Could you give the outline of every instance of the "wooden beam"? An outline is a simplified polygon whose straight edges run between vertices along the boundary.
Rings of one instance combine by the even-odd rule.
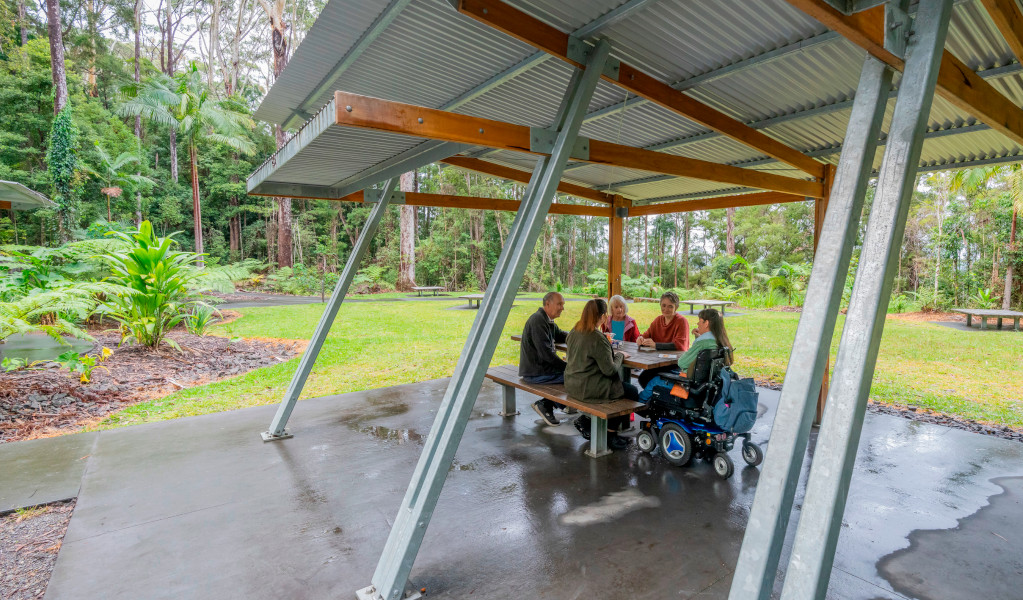
[[[0,201],[0,209],[3,209],[12,210],[12,203],[9,201]]]
[[[726,196],[704,199],[662,203],[639,206],[635,206],[629,209],[629,216],[639,216],[667,214],[748,206],[779,204],[807,200],[805,196],[796,195],[773,192],[760,193]]]
[[[1023,17],[1016,0],[980,0],[1018,60],[1023,62]]]
[[[454,195],[411,192],[406,192],[405,197],[405,204],[417,206],[444,208],[455,208],[517,212],[520,205],[520,201],[483,197],[461,196]],[[604,217],[610,217],[612,212],[611,207],[565,204],[553,202],[549,211],[552,214],[557,214]],[[364,203],[364,191],[358,191],[340,198],[317,198],[332,201]]]
[[[936,91],[940,96],[960,109],[969,113],[1018,144],[1023,144],[1023,111],[967,66],[946,50],[939,69]],[[848,39],[891,67],[900,71],[904,70],[904,61],[884,48],[884,5],[847,16],[836,10],[823,0],[786,0],[792,5]]]
[[[608,255],[608,297],[621,293],[621,280],[623,261],[623,244],[624,218],[617,216],[617,209],[622,207],[624,199],[619,195],[615,195],[615,210],[609,220]]]
[[[339,91],[335,93],[337,109],[335,122],[339,125],[372,129],[431,139],[464,143],[540,155],[545,153],[530,150],[530,127],[388,101]],[[589,158],[584,161],[697,179],[813,197],[823,197],[823,186],[820,182],[797,179],[773,174],[596,140],[589,140]]]
[[[828,164],[826,168],[824,181],[826,193],[826,198],[816,199],[814,205],[814,227],[813,248],[815,255],[820,241],[820,237],[830,198],[831,189],[834,183],[836,169],[834,165]],[[813,424],[817,426],[821,425],[829,388],[830,372],[830,355],[825,358],[824,371],[816,405],[816,409]]]
[[[475,158],[460,156],[453,156],[441,162],[460,168],[478,172],[508,180],[524,183],[529,183],[532,173],[518,169],[512,168]],[[613,196],[591,188],[564,182],[560,182],[557,190],[576,197],[612,204]]]
[[[823,164],[749,126],[687,95],[625,63],[621,63],[616,80],[605,75],[604,79],[686,118],[694,121],[805,172],[818,179],[823,178]],[[570,35],[530,15],[499,0],[460,0],[458,6],[459,12],[578,67],[583,66],[568,56]]]

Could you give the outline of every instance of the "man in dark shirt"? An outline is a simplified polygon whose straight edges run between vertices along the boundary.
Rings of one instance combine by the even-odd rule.
[[[523,331],[520,350],[519,375],[529,383],[540,384],[559,384],[564,382],[564,374],[566,363],[555,353],[555,343],[565,343],[568,333],[559,328],[553,321],[563,313],[565,300],[559,292],[550,292],[544,296],[542,307],[529,317]],[[554,416],[554,408],[561,406],[547,399],[541,399],[531,406],[548,425],[558,425],[559,421]]]

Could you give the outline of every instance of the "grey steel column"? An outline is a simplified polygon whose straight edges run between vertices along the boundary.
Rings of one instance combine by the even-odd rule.
[[[825,597],[828,585],[858,443],[907,218],[923,141],[944,46],[953,0],[921,0],[916,18],[915,30],[907,51],[906,64],[889,132],[887,144],[841,341],[823,421],[808,480],[806,494],[781,597],[790,600]]]
[[[882,62],[868,56],[864,63],[837,170],[794,342],[764,464],[733,579],[729,598],[733,600],[766,599],[770,596],[808,440],[852,252],[893,74]]]
[[[349,257],[322,316],[278,409],[267,431],[260,433],[263,441],[273,441],[293,437],[285,429],[293,409],[299,397],[346,294],[392,197],[398,178],[392,178],[387,181],[380,190],[365,190],[365,198],[370,201],[376,196],[376,203]]]
[[[610,45],[604,40],[589,52],[585,70],[575,72],[559,111],[555,128],[558,134],[551,156],[542,158],[534,171],[514,223],[448,387],[378,564],[369,586],[356,592],[358,599],[398,600],[402,597],[408,577],[440,494],[453,458],[498,342],[525,269],[545,220],[589,103],[609,54]]]

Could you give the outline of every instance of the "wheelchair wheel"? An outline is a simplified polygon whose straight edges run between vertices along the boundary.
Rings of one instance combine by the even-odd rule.
[[[684,466],[688,464],[692,456],[693,448],[693,442],[689,435],[679,425],[672,423],[668,423],[661,428],[659,436],[661,450],[668,462],[676,466]]]
[[[764,456],[761,448],[756,444],[752,442],[743,443],[742,450],[742,457],[747,464],[754,467],[759,465],[762,463]]]
[[[727,479],[731,477],[734,472],[734,463],[728,454],[722,452],[715,454],[713,461],[713,466],[716,473],[723,479]]]
[[[656,438],[650,430],[641,430],[636,439],[638,448],[645,453],[651,453],[656,448],[657,444]]]

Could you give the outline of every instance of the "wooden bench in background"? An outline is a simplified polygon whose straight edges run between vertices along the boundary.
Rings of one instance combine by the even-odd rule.
[[[516,408],[515,392],[516,388],[541,397],[576,409],[592,416],[591,427],[590,448],[584,453],[593,458],[604,456],[612,453],[607,447],[607,431],[608,419],[628,415],[643,407],[643,404],[624,399],[606,403],[590,403],[577,400],[567,395],[563,384],[531,384],[519,377],[517,365],[507,365],[489,368],[485,376],[503,387],[503,407],[502,416],[513,416],[519,414]]]

